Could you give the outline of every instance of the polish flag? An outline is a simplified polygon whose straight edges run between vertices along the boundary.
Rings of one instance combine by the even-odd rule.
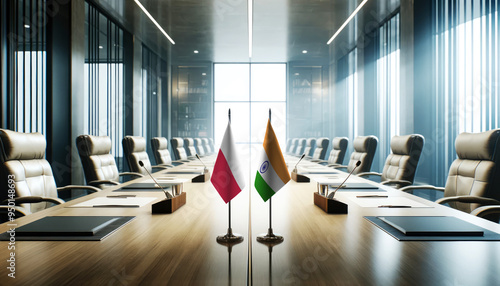
[[[244,179],[238,160],[238,156],[235,145],[230,123],[228,123],[214,167],[212,176],[211,177],[211,182],[225,203],[227,203],[243,190],[245,186]]]

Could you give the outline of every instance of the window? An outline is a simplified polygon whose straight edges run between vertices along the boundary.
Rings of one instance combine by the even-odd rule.
[[[285,149],[286,131],[286,64],[214,64],[214,105],[215,145],[220,144],[228,121],[228,109],[231,108],[231,123],[235,143],[240,146],[240,155],[260,156],[255,152],[249,151],[248,146],[260,152],[260,146],[263,142],[269,116],[269,108],[272,113],[272,125],[281,147]],[[249,164],[241,164],[246,166]]]
[[[46,29],[47,19],[45,1],[23,1],[10,1],[6,4],[8,13],[12,16],[7,24],[8,34],[8,82],[13,83],[8,86],[8,128],[20,132],[37,132],[46,133]]]
[[[100,136],[105,135],[110,137],[112,144],[111,152],[117,161],[118,167],[122,169],[121,159],[124,155],[121,146],[121,142],[124,135],[124,116],[123,112],[124,108],[124,81],[123,44],[123,30],[103,15],[93,6],[86,2],[85,7],[85,56],[84,91],[85,97],[84,116],[83,121],[87,123],[84,130],[85,134]]]
[[[378,152],[381,165],[385,162],[385,158],[391,153],[390,144],[392,136],[399,135],[400,129],[400,61],[399,55],[400,45],[400,28],[399,13],[398,13],[382,25],[379,29],[379,53],[377,63],[377,88],[379,108],[380,111],[379,116],[379,136],[380,152]]]
[[[434,36],[435,56],[435,92],[436,104],[441,113],[436,124],[436,130],[441,131],[444,147],[439,151],[444,154],[445,159],[438,168],[443,170],[439,175],[440,183],[443,184],[447,174],[448,167],[456,157],[454,142],[458,134],[465,132],[482,132],[500,127],[498,113],[500,109],[498,78],[499,78],[499,36],[498,1],[490,1],[454,0],[452,1],[435,1],[435,32]]]

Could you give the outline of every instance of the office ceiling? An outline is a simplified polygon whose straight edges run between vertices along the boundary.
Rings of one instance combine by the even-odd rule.
[[[376,24],[393,13],[399,6],[399,0],[369,0],[354,19],[329,47],[326,43],[362,0],[253,0],[253,34],[252,57],[249,59],[249,47],[247,7],[247,0],[139,0],[175,42],[173,46],[167,39],[142,11],[133,0],[93,0],[96,4],[105,10],[144,43],[159,54],[165,55],[171,52],[171,61],[178,63],[190,63],[200,61],[227,62],[285,62],[289,61],[322,62],[334,59],[345,53],[353,47],[360,31],[374,29]],[[195,55],[194,50],[200,51]]]

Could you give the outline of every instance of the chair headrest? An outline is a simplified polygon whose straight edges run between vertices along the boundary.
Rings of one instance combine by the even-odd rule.
[[[308,138],[306,141],[306,146],[312,146],[314,142],[315,139],[313,138]]]
[[[334,137],[332,141],[332,148],[338,150],[343,150],[347,148],[348,140],[348,138],[346,137]]]
[[[193,140],[195,140],[198,146],[202,145],[202,139],[200,138],[196,138]]]
[[[102,155],[109,154],[111,150],[111,139],[107,136],[80,135],[77,138],[76,142],[78,150],[81,156],[85,156]]]
[[[176,148],[180,148],[183,147],[184,143],[183,139],[178,137],[174,137],[176,138],[172,138],[172,142],[173,142],[175,146],[172,147]]]
[[[144,137],[138,136],[125,136],[123,140],[124,144],[126,144],[127,148],[131,153],[140,152],[146,151],[146,140]]]
[[[208,138],[202,138],[203,144],[205,145],[209,145],[209,141]]]
[[[0,129],[0,134],[2,149],[2,160],[6,161],[13,160],[21,160],[40,159],[44,158],[46,146],[46,141],[44,136],[40,133],[25,133],[17,132],[5,129]]]
[[[155,137],[151,139],[153,143],[156,147],[159,150],[163,150],[168,148],[168,142],[166,138],[162,137]]]
[[[368,152],[370,148],[373,148],[373,144],[377,144],[378,140],[375,136],[369,135],[371,136],[360,136],[356,137],[353,143],[354,150],[358,152]]]
[[[391,149],[393,154],[402,155],[409,155],[411,151],[412,153],[412,148],[414,148],[414,144],[418,144],[420,146],[420,150],[423,146],[423,140],[424,140],[423,136],[422,136],[418,134],[410,134],[412,135],[397,136],[393,136],[391,139]]]
[[[495,157],[498,156],[498,150],[497,150],[500,146],[499,138],[500,134],[500,129],[492,130],[480,133],[462,133],[457,136],[455,143],[455,147],[457,155],[460,159],[479,160],[495,160]]]
[[[192,138],[185,138],[184,140],[186,144],[186,146],[194,146],[194,139]]]
[[[321,148],[325,149],[328,148],[329,143],[329,139],[327,138],[318,138],[316,141],[316,148]]]

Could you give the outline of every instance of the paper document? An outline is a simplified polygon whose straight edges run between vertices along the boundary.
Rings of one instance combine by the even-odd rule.
[[[141,207],[157,199],[156,197],[99,197],[98,198],[94,198],[81,203],[70,206],[71,207]]]

